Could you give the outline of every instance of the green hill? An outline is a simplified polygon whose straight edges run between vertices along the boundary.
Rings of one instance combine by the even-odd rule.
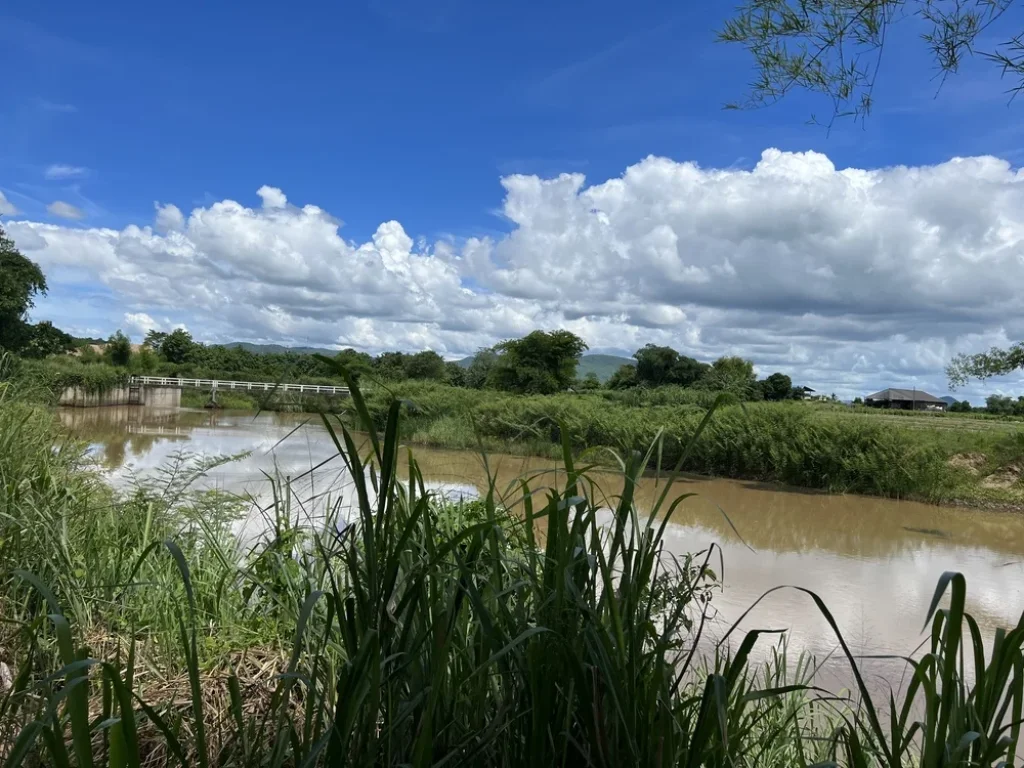
[[[635,359],[611,355],[601,354],[583,355],[578,368],[578,377],[583,378],[590,372],[594,372],[602,383],[607,381],[621,365],[635,365]]]

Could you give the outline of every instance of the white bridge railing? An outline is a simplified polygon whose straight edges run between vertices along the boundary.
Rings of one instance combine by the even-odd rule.
[[[129,381],[130,385],[177,388],[191,388],[217,390],[255,391],[264,392],[295,392],[307,394],[349,395],[348,387],[330,385],[252,382],[206,379],[198,379],[144,376],[132,376]]]

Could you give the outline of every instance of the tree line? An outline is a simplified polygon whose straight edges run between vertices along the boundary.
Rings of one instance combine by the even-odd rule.
[[[752,361],[736,356],[724,356],[708,364],[682,354],[670,347],[649,344],[634,353],[635,365],[623,365],[613,375],[608,384],[610,388],[619,389],[673,385],[710,391],[727,392],[746,400],[756,401],[760,400],[779,401],[790,399],[802,399],[808,390],[801,386],[794,386],[790,377],[777,371],[761,380],[757,379]]]

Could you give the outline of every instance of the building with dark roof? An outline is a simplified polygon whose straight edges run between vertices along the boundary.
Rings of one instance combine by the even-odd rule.
[[[866,405],[873,407],[909,410],[944,411],[948,404],[939,398],[921,390],[889,388],[868,396],[865,400]]]

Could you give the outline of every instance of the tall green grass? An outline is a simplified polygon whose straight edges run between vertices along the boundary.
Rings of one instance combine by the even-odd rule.
[[[11,368],[6,375],[20,391],[33,393],[36,398],[45,402],[55,401],[61,392],[68,388],[77,387],[89,393],[103,392],[125,385],[130,374],[127,370],[103,364],[86,364],[76,357],[53,358],[42,360],[26,360],[9,357],[7,365]]]
[[[949,457],[960,452],[982,452],[1001,465],[1024,455],[1013,434],[928,430],[844,414],[827,414],[801,403],[722,404],[702,438],[701,450],[687,454],[682,470],[707,475],[777,482],[822,490],[941,501],[971,497],[978,492],[977,480],[949,466]],[[597,454],[594,449],[609,448],[621,453],[641,451],[660,439],[663,448],[651,457],[650,468],[671,469],[683,453],[715,399],[711,394],[670,387],[649,391],[544,396],[515,396],[424,384],[368,391],[367,406],[376,428],[383,429],[392,394],[410,403],[402,434],[410,440],[433,446],[471,449],[481,444],[488,448],[557,455],[561,450],[563,428],[575,455]]]
[[[831,626],[849,663],[860,704],[815,690],[809,666],[787,657],[784,646],[763,665],[752,661],[758,644],[774,643],[775,631],[751,630],[709,656],[702,641],[714,551],[676,560],[665,553],[662,536],[683,496],[668,478],[650,514],[640,514],[632,498],[638,478],[665,443],[621,456],[624,491],[608,500],[575,457],[569,425],[558,427],[564,470],[555,489],[542,488],[530,477],[507,489],[491,485],[478,503],[453,506],[428,493],[412,453],[402,447],[403,404],[393,400],[379,432],[368,404],[353,385],[353,423],[326,416],[323,420],[352,479],[353,517],[328,503],[322,523],[296,526],[290,486],[275,484],[265,537],[249,551],[234,546],[179,470],[164,494],[147,485],[128,497],[99,492],[73,461],[45,457],[52,439],[39,413],[0,403],[3,434],[14,434],[0,458],[12,501],[0,537],[41,520],[34,538],[3,551],[0,598],[7,634],[2,642],[13,680],[0,695],[0,758],[4,765],[395,766],[973,766],[1012,761],[1018,744],[1024,686],[1024,619],[984,648],[977,624],[964,612],[966,584],[956,573],[942,577],[926,619],[930,638],[923,654],[908,661],[913,680],[903,695],[875,700],[825,604],[805,590]],[[699,455],[719,416],[709,410],[676,453],[676,468]],[[81,572],[47,548],[61,542],[60,526],[78,526],[62,545],[92,558]],[[10,452],[25,440],[38,448],[24,458]],[[43,468],[60,482],[32,485]],[[60,489],[82,477],[69,502]],[[80,542],[87,525],[109,526]]]

